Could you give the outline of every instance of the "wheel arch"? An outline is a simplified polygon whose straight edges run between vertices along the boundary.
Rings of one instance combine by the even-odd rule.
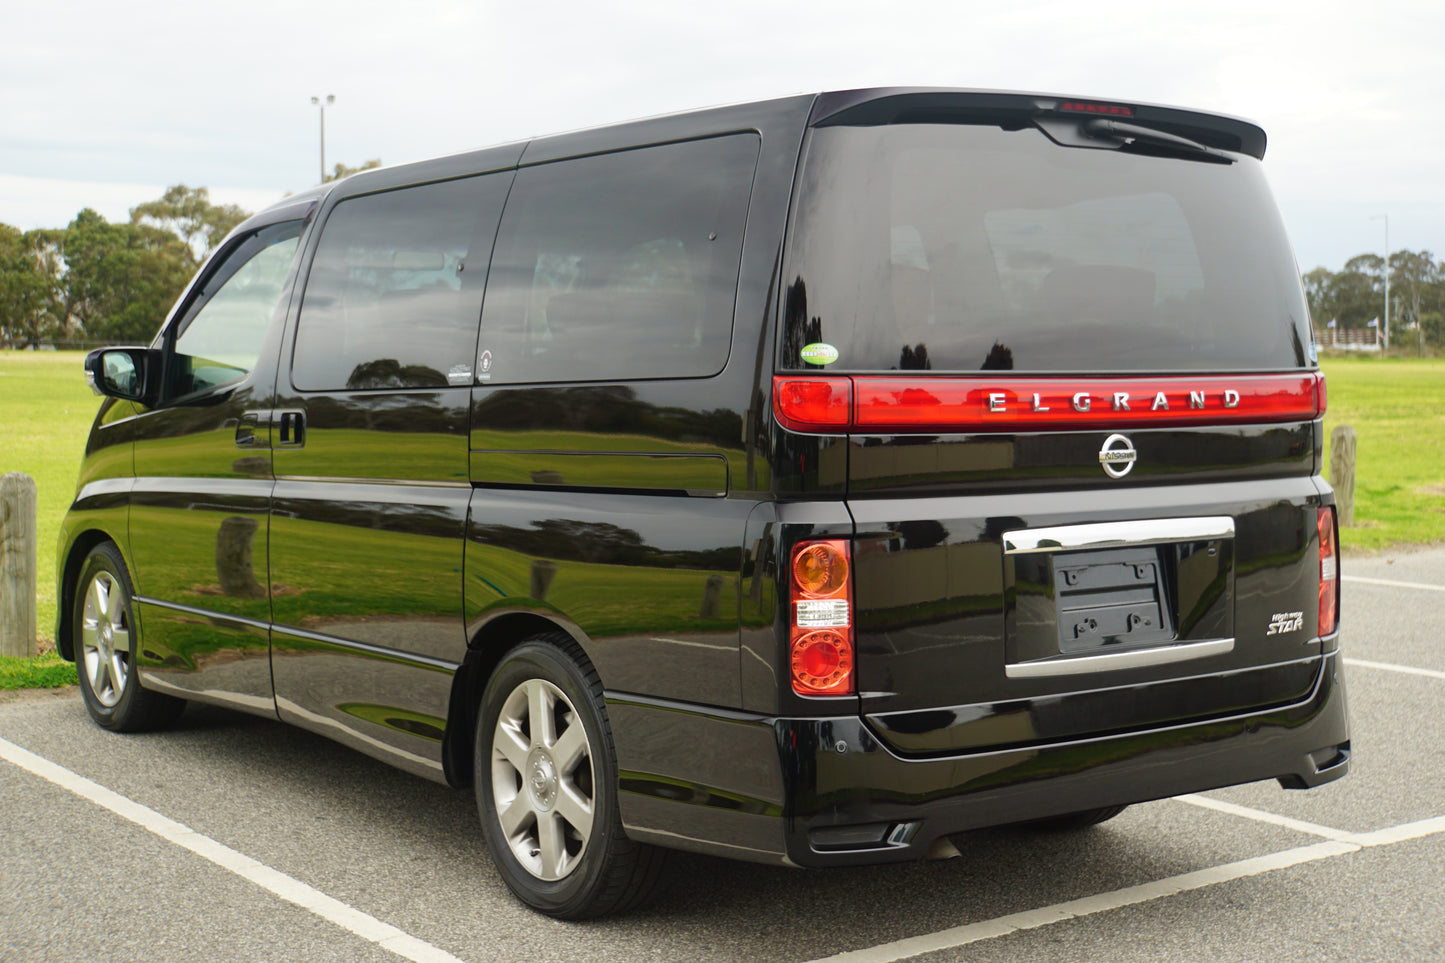
[[[474,782],[473,741],[477,714],[484,689],[493,672],[508,652],[525,642],[543,635],[564,635],[572,639],[579,650],[578,654],[596,668],[588,652],[590,641],[575,624],[527,609],[500,614],[472,630],[467,652],[454,677],[449,703],[448,716],[442,751],[443,767],[447,783],[456,788],[470,787]]]
[[[125,564],[133,586],[135,581],[134,568],[121,540],[104,530],[97,528],[87,528],[73,538],[65,554],[58,579],[57,594],[56,650],[64,659],[75,662],[73,640],[73,613],[75,601],[75,584],[85,560],[98,545],[107,542],[115,544]]]

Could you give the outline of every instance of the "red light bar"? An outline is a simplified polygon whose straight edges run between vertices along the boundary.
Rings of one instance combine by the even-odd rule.
[[[775,409],[779,422],[791,430],[818,432],[953,432],[1030,431],[1290,422],[1312,420],[1324,414],[1324,377],[1318,372],[1301,373],[1241,376],[1096,377],[902,377],[893,375],[777,377],[774,382]]]
[[[828,432],[845,431],[849,428],[852,414],[852,383],[850,378],[822,377],[792,378],[776,376],[773,383],[774,410],[780,423],[791,430],[803,432]]]
[[[1074,112],[1098,115],[1119,116],[1133,116],[1132,108],[1124,106],[1085,102],[1063,102],[1058,109],[1065,112]]]

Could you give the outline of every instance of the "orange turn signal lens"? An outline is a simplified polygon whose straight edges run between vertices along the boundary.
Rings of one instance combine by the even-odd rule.
[[[833,596],[846,587],[849,571],[846,542],[833,540],[809,543],[795,552],[793,560],[793,577],[796,588],[805,595],[815,597]]]

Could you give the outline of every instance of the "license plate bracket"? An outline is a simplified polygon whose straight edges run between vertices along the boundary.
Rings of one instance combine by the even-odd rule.
[[[1003,532],[1005,604],[1005,672],[1012,678],[1038,680],[1156,664],[1155,678],[1178,672],[1167,664],[1206,654],[1203,644],[1225,651],[1233,651],[1234,579],[1234,524],[1229,515],[1160,519],[1146,519],[1025,528]],[[1050,686],[1070,683],[1038,681],[1027,684]]]
[[[1053,581],[1058,652],[1068,655],[1129,648],[1174,641],[1175,631],[1166,594],[1163,559],[1155,546],[1063,553],[1052,556]]]

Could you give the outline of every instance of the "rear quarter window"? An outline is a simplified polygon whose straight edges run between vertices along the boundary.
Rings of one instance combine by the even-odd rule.
[[[491,383],[563,382],[707,376],[721,370],[728,357],[738,267],[759,140],[755,134],[742,134],[578,158],[521,169],[507,203],[489,276],[479,344],[478,378]]]

